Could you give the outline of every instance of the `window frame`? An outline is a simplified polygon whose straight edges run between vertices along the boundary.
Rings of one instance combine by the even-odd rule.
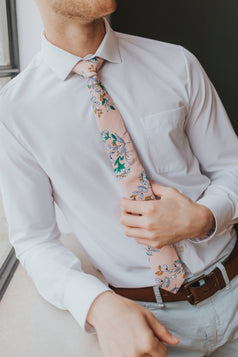
[[[19,49],[18,42],[17,20],[16,9],[16,1],[14,0],[5,0],[6,9],[7,17],[8,31],[9,43],[10,65],[8,66],[1,66],[0,64],[0,78],[10,77],[12,78],[17,75],[20,71]]]
[[[0,78],[8,78],[13,79],[20,71],[19,49],[18,40],[17,21],[16,6],[16,0],[5,0],[7,20],[9,45],[10,65],[0,65]],[[7,254],[5,259],[0,263],[0,302],[2,298],[20,261],[16,257],[15,250],[9,242],[9,250]]]

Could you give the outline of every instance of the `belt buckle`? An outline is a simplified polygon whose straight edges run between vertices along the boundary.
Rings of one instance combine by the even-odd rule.
[[[195,300],[193,294],[190,290],[190,286],[199,281],[205,278],[206,275],[204,274],[195,279],[189,282],[183,286],[185,290],[186,289],[187,289],[189,293],[189,295],[187,295],[187,299],[190,304],[195,305],[199,303],[201,301],[199,300]]]

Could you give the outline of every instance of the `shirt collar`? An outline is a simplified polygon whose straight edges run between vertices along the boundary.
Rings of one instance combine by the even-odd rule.
[[[41,51],[42,55],[46,62],[49,66],[56,74],[60,79],[65,80],[70,73],[77,62],[83,59],[89,59],[93,57],[98,56],[104,59],[113,63],[120,63],[122,62],[119,50],[118,38],[105,17],[103,17],[106,32],[104,37],[95,54],[90,54],[82,58],[74,55],[54,45],[46,39],[46,38],[42,32],[41,39]]]

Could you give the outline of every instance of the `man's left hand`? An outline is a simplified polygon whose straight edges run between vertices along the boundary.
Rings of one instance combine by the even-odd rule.
[[[214,228],[215,224],[215,220],[213,214],[206,206],[196,203],[186,196],[182,194],[176,189],[169,187],[165,187],[152,182],[152,189],[155,195],[160,198],[159,200],[139,201],[123,198],[121,199],[120,204],[123,209],[121,216],[120,221],[125,227],[125,235],[135,238],[138,243],[151,246],[155,248],[160,248],[166,245],[175,243],[182,240],[200,237],[201,238],[206,236],[210,230]]]

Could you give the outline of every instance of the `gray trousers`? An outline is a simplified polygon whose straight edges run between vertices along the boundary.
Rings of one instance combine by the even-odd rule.
[[[158,297],[157,302],[148,302],[133,300],[137,303],[150,310],[159,321],[167,327],[169,331],[180,338],[180,343],[176,346],[167,346],[168,352],[168,357],[201,357],[205,356],[222,357],[238,357],[238,276],[236,276],[225,288],[217,292],[211,297],[203,301],[196,305],[191,305],[188,301],[172,302],[161,304]]]

